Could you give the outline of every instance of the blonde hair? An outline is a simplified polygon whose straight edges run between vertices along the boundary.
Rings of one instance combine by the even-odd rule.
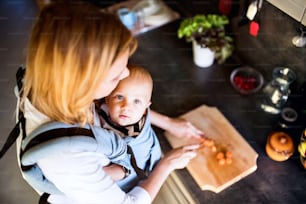
[[[43,8],[33,28],[27,51],[26,70],[23,92],[22,104],[27,97],[37,109],[46,115],[52,120],[73,124],[78,123],[84,124],[93,122],[93,115],[91,107],[94,98],[94,94],[98,86],[105,77],[115,60],[124,52],[129,49],[131,55],[135,51],[137,44],[131,33],[120,21],[115,15],[101,12],[99,9],[87,3],[69,4],[59,3],[61,4],[51,4]]]
[[[128,77],[125,79],[133,79],[140,80],[148,84],[150,88],[148,91],[149,92],[150,90],[150,94],[152,94],[153,88],[153,80],[150,73],[143,67],[136,65],[128,65],[128,66],[130,73]],[[123,80],[125,80],[124,78]]]

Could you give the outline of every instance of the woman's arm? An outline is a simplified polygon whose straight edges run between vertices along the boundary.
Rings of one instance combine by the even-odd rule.
[[[181,169],[185,167],[189,162],[190,160],[196,156],[196,149],[198,149],[199,145],[188,145],[190,146],[186,146],[174,149],[169,152],[161,159],[147,179],[141,182],[139,185],[147,191],[150,195],[153,201],[160,189],[162,185],[165,181],[170,173],[174,170],[177,169]]]
[[[170,173],[175,169],[184,168],[192,158],[196,156],[196,150],[200,145],[191,145],[174,149],[166,154],[155,167],[147,179],[143,181],[137,186],[127,193],[123,192],[111,178],[107,174],[107,173],[99,168],[109,161],[106,157],[103,159],[100,154],[84,152],[83,153],[73,152],[67,152],[41,159],[38,164],[45,176],[57,186],[59,190],[63,192],[67,197],[65,198],[82,203],[94,203],[98,204],[111,199],[113,203],[136,204],[148,204],[155,198],[162,185]],[[54,198],[58,195],[51,195],[50,199]]]
[[[180,138],[185,137],[190,138],[203,139],[204,135],[204,133],[200,130],[195,127],[188,121],[182,118],[172,118],[162,114],[156,112],[152,110],[150,111],[151,119],[151,123],[156,126],[167,131],[171,134],[175,136]]]

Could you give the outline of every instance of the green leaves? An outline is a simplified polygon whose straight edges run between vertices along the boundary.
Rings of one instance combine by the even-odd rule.
[[[204,15],[199,14],[192,17],[187,18],[182,21],[178,30],[177,33],[178,38],[185,38],[187,42],[194,40],[203,47],[207,47],[215,51],[215,59],[217,59],[219,63],[223,63],[232,53],[233,49],[233,39],[225,34],[225,25],[229,24],[229,21],[227,17],[223,15],[212,14]]]
[[[218,15],[208,14],[206,20],[209,22],[211,22],[212,27],[220,28],[229,23],[228,18],[226,16],[222,16]]]
[[[180,26],[178,30],[178,37],[180,38],[187,37],[187,38],[192,36],[193,34],[198,33],[206,32],[208,30],[213,29],[224,28],[224,25],[228,24],[229,22],[227,17],[214,14],[208,14],[207,16],[205,15],[197,15],[193,17],[189,18],[187,18],[181,22]]]

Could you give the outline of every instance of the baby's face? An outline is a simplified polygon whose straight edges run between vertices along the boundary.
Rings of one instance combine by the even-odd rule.
[[[116,88],[106,99],[106,104],[108,107],[111,120],[121,126],[125,126],[133,124],[139,121],[145,112],[148,107],[150,106],[151,102],[150,103],[152,89],[151,85],[144,81],[140,80],[130,79],[127,78],[122,81],[119,84]]]

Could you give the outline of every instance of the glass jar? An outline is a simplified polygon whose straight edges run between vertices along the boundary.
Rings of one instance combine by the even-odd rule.
[[[260,106],[264,111],[273,114],[279,114],[284,106],[287,100],[290,93],[290,84],[295,81],[296,77],[296,75],[290,68],[282,67],[278,67],[273,69],[273,75],[272,73],[273,79],[264,87],[263,92],[263,97],[261,101]]]

